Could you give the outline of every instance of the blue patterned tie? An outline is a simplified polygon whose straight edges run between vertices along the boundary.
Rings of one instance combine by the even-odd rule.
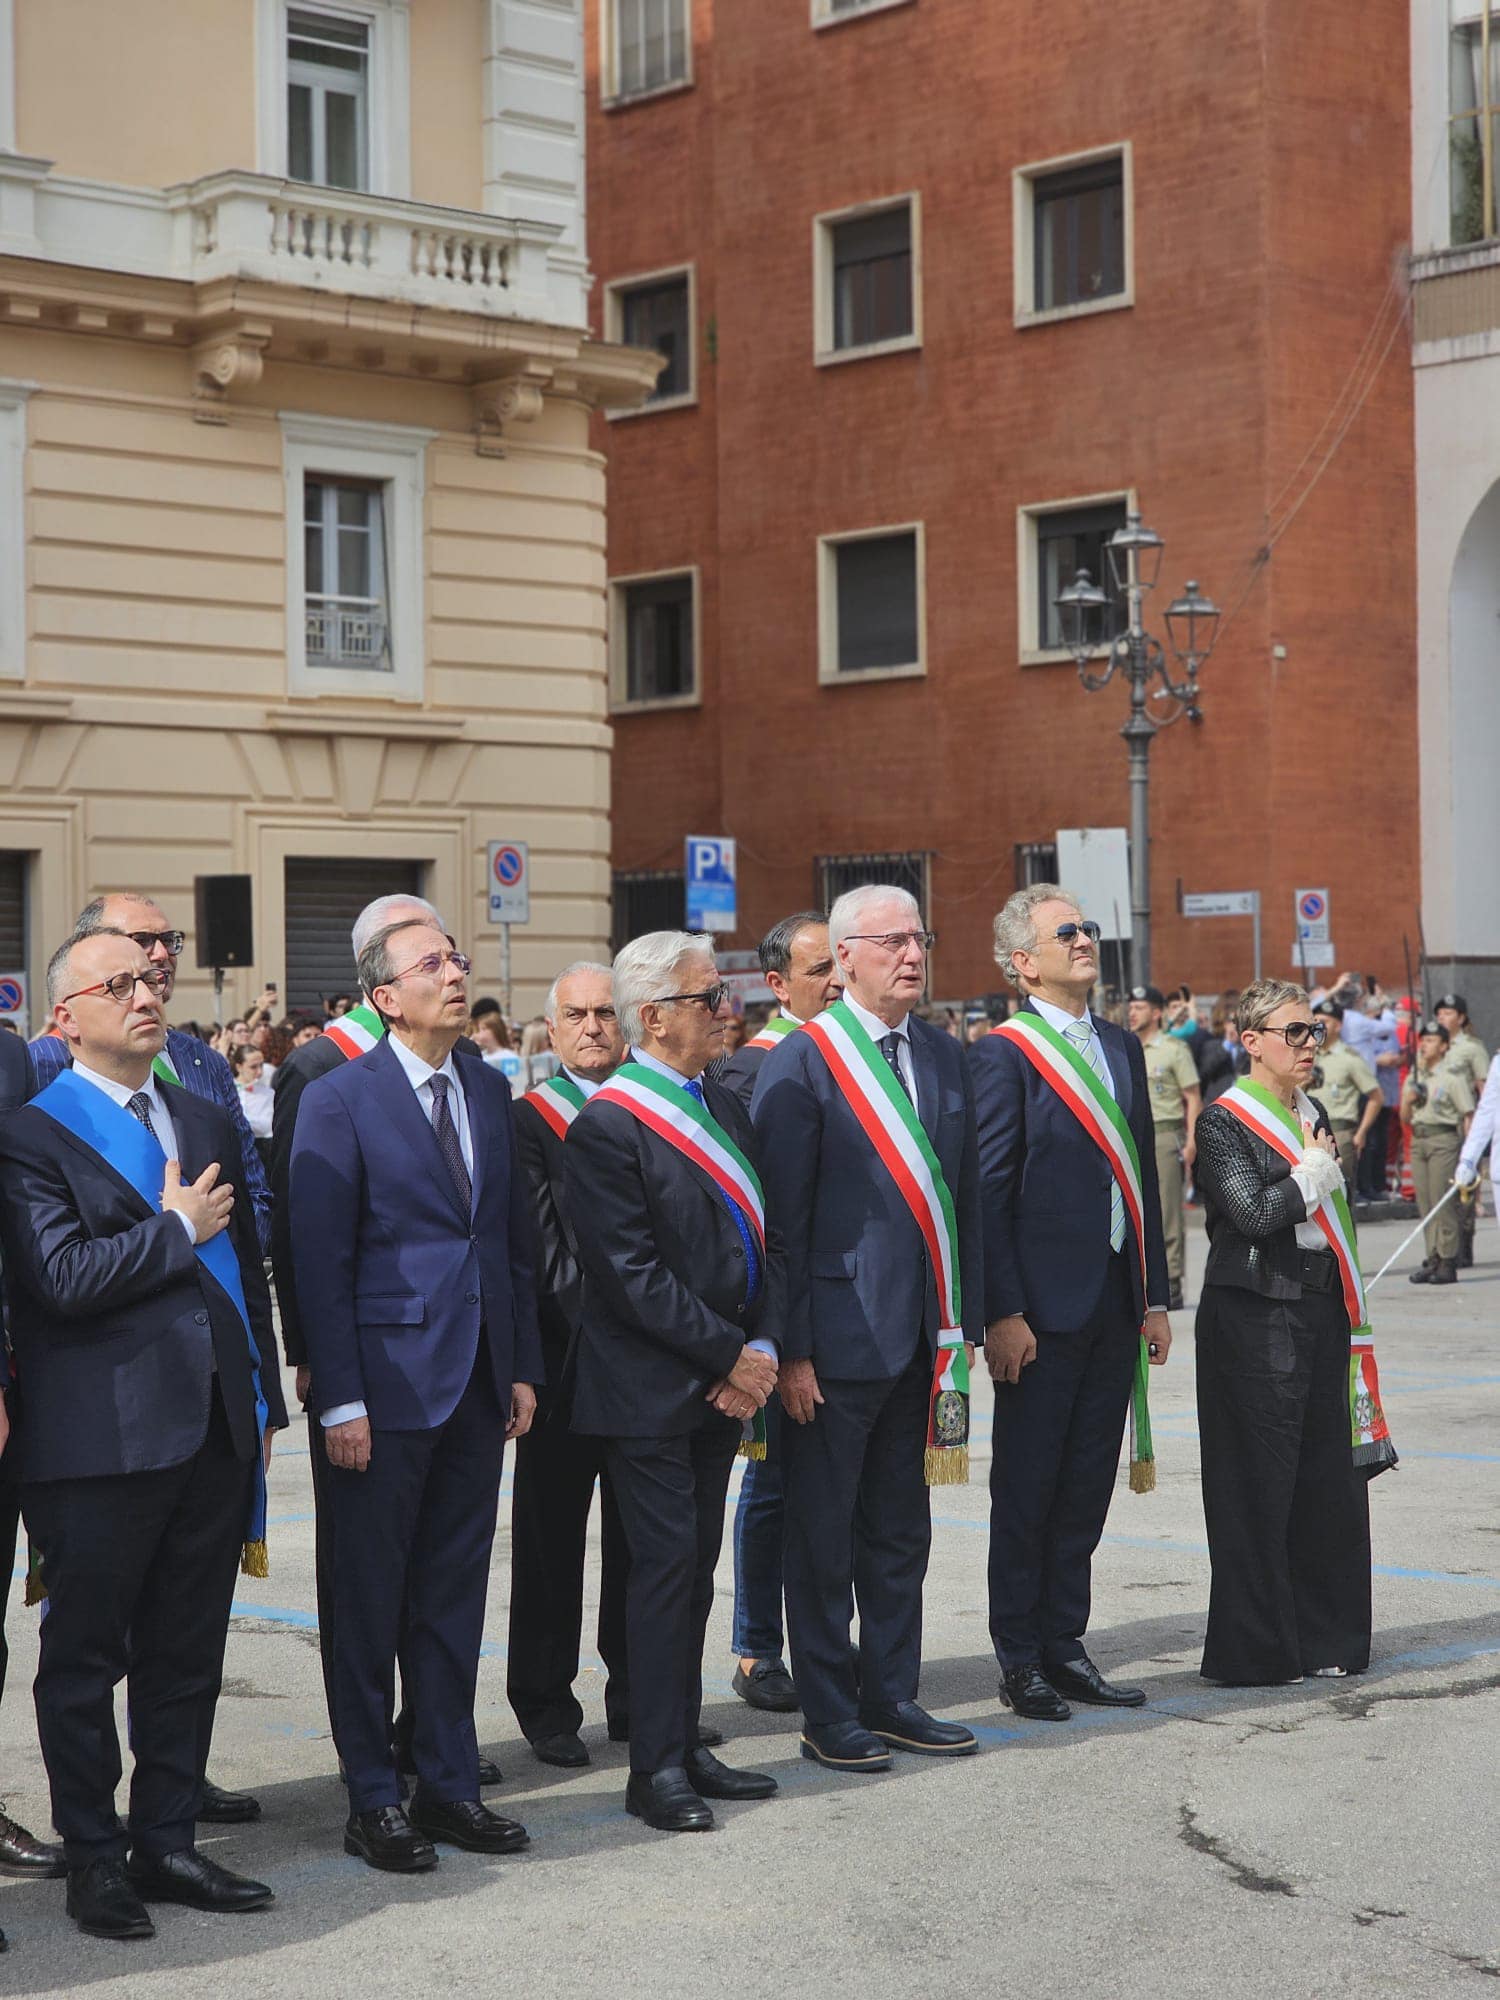
[[[1090,1021],[1086,1018],[1071,1023],[1063,1030],[1064,1036],[1104,1082],[1106,1089],[1110,1088],[1109,1074]],[[1111,1170],[1110,1248],[1117,1252],[1122,1249],[1125,1239],[1125,1205],[1118,1181]]]
[[[740,1205],[720,1186],[720,1196],[736,1226],[744,1248],[747,1261],[747,1305],[757,1297],[761,1284],[761,1267],[754,1234]],[[706,1111],[706,1103],[701,1083],[695,1079],[685,1083],[684,1088]]]
[[[143,1091],[133,1094],[128,1100],[125,1108],[131,1113],[160,1146],[161,1142],[150,1115],[150,1099],[148,1094]]]
[[[436,1073],[430,1080],[434,1103],[432,1123],[435,1136],[465,1213],[469,1213],[472,1206],[472,1185],[448,1099],[449,1078]]]

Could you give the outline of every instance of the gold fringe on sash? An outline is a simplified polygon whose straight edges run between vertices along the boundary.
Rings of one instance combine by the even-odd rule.
[[[264,1579],[270,1575],[267,1544],[264,1539],[247,1542],[243,1545],[240,1566],[241,1573],[247,1576]]]
[[[969,1453],[967,1445],[955,1447],[926,1447],[924,1454],[924,1472],[928,1486],[969,1483]]]
[[[1132,1493],[1147,1493],[1155,1490],[1157,1482],[1156,1475],[1156,1465],[1154,1459],[1140,1460],[1132,1458],[1129,1470],[1129,1485]]]
[[[764,1462],[767,1456],[767,1446],[764,1438],[742,1438],[737,1448],[737,1455],[751,1461]]]

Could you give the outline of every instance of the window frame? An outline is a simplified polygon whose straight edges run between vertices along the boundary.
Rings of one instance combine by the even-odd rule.
[[[288,72],[289,12],[320,14],[367,27],[369,48],[366,108],[366,148],[369,188],[357,192],[396,199],[411,198],[411,111],[410,0],[256,0],[256,170],[289,181]]]
[[[813,216],[814,362],[819,367],[847,364],[921,349],[923,342],[923,307],[922,209],[920,191],[915,189]],[[837,226],[905,208],[909,211],[912,329],[909,334],[857,346],[835,347],[835,284],[834,239]]]
[[[917,519],[822,535],[817,540],[818,685],[823,686],[850,686],[927,677],[927,616],[925,523]],[[866,667],[843,671],[839,670],[838,593],[837,549],[861,541],[886,539],[908,533],[915,539],[917,660],[888,667]]]
[[[28,442],[28,403],[36,385],[7,378],[0,381],[0,681],[24,682],[27,675],[28,610],[27,579],[26,469]]]
[[[609,705],[611,715],[631,715],[700,707],[702,703],[702,593],[700,568],[695,564],[678,564],[660,569],[610,577],[608,581],[607,630]],[[681,580],[687,578],[691,585],[692,688],[679,695],[631,698],[628,693],[628,626],[626,594],[632,586]]]
[[[1024,505],[1017,509],[1017,577],[1018,657],[1020,666],[1074,665],[1074,654],[1066,648],[1043,648],[1040,643],[1041,631],[1038,568],[1040,550],[1037,524],[1041,518],[1122,505],[1128,513],[1137,508],[1136,488],[1105,491]],[[1108,579],[1093,579],[1102,588],[1107,588]]]
[[[684,13],[685,75],[650,87],[628,92],[621,90],[619,82],[619,0],[601,0],[599,15],[601,44],[599,69],[601,106],[607,110],[645,103],[695,87],[695,57],[693,27],[693,0],[679,0]]]
[[[607,422],[631,420],[695,406],[699,402],[697,277],[695,262],[685,262],[646,272],[633,273],[606,281],[604,288],[604,321],[606,341],[624,343],[624,295],[635,291],[662,285],[671,280],[685,277],[687,289],[687,355],[688,387],[685,392],[649,400],[638,407],[605,410]]]
[[[287,72],[288,91],[299,86],[326,97],[330,94],[349,97],[355,102],[355,142],[358,167],[368,181],[371,176],[371,76],[373,35],[368,21],[350,22],[365,30],[364,58],[359,88],[338,90],[330,82],[316,81],[301,72],[325,69],[330,79],[348,75],[334,66],[296,63],[288,55]],[[295,5],[296,13],[327,19],[337,18],[324,10]],[[316,153],[318,115],[315,96],[312,112],[312,144]],[[328,148],[326,108],[323,119],[323,146],[325,167]],[[305,184],[330,187],[335,186],[326,176]],[[290,117],[288,112],[288,178],[292,178],[290,156]],[[291,34],[290,19],[294,6],[288,5],[288,38]],[[367,188],[357,187],[346,192],[369,192]]]
[[[286,529],[287,687],[291,697],[337,697],[419,703],[424,699],[426,655],[425,592],[426,549],[425,518],[426,451],[438,433],[415,427],[374,424],[281,411]],[[390,667],[325,666],[309,663],[306,651],[305,487],[308,476],[336,481],[341,477],[385,486],[385,571]]]
[[[836,10],[832,0],[811,0],[811,25],[815,32],[915,4],[915,0],[855,0],[855,4]]]
[[[1444,28],[1443,62],[1447,165],[1444,240],[1451,249],[1467,249],[1494,242],[1500,234],[1496,180],[1496,127],[1500,122],[1500,93],[1496,93],[1492,62],[1500,36],[1500,8],[1491,0],[1471,0],[1466,7],[1447,6]],[[1460,240],[1455,229],[1454,153],[1459,125],[1471,122],[1479,157],[1481,225],[1477,235]],[[1461,31],[1478,29],[1480,40],[1480,84],[1476,106],[1469,112],[1455,112],[1453,102],[1454,41]]]
[[[1128,139],[1020,166],[1012,170],[1014,284],[1013,319],[1016,328],[1026,328],[1132,308],[1135,303],[1135,253],[1133,143]],[[1105,297],[1040,309],[1035,306],[1035,193],[1037,183],[1054,175],[1116,159],[1120,160],[1123,215],[1123,290]]]

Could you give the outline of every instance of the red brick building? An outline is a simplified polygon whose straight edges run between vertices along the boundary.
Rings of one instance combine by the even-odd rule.
[[[1126,825],[1125,686],[1085,695],[1052,626],[1049,598],[1134,504],[1168,544],[1147,627],[1192,576],[1227,614],[1204,684],[1204,725],[1171,727],[1152,750],[1154,975],[1214,990],[1249,977],[1248,925],[1178,916],[1178,890],[1260,889],[1267,971],[1290,971],[1294,889],[1327,886],[1338,960],[1399,976],[1401,932],[1415,933],[1418,892],[1411,389],[1402,282],[1410,190],[1407,7],[1370,0],[1352,37],[1338,9],[1292,0],[1122,0],[1110,9],[953,0],[588,0],[589,207],[598,329],[669,353],[654,404],[598,425],[608,456],[617,937],[679,916],[684,835],[731,834],[740,842],[740,945],[885,857],[905,857],[938,935],[933,989],[948,996],[992,990],[991,915],[1065,827]]]

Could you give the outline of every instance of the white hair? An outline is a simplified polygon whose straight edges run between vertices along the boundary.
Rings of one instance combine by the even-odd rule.
[[[712,934],[672,930],[649,933],[631,941],[616,955],[612,976],[617,1015],[627,1044],[637,1045],[643,1034],[641,1006],[662,997],[684,959],[691,954],[713,954]]]
[[[427,913],[440,931],[447,935],[447,927],[440,913],[432,903],[417,895],[398,893],[378,897],[364,907],[355,920],[351,939],[354,958],[357,962],[377,932],[388,926],[391,912],[397,909],[419,909]]]
[[[568,964],[557,975],[548,993],[544,1006],[543,1018],[549,1025],[555,1021],[559,1003],[559,989],[565,981],[577,975],[592,974],[609,979],[612,975],[610,967],[594,961],[580,960]]]
[[[1048,901],[1061,903],[1083,914],[1081,902],[1073,892],[1054,883],[1038,882],[1014,892],[994,919],[994,957],[1003,974],[1012,985],[1020,987],[1021,975],[1012,962],[1016,951],[1035,952],[1039,941],[1034,912]]]
[[[907,890],[895,884],[867,884],[850,889],[836,899],[829,914],[830,949],[836,953],[839,944],[859,931],[867,910],[878,904],[896,902],[904,906],[915,923],[921,927],[922,915],[917,899]]]

